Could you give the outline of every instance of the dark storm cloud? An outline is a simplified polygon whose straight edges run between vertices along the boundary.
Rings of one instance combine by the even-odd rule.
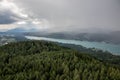
[[[9,11],[5,11],[5,12],[0,13],[0,24],[10,24],[15,22],[19,20],[16,19],[17,16]]]
[[[20,11],[22,10],[15,5],[17,4],[15,4],[10,0],[1,0],[0,3],[0,24],[10,24],[18,21],[26,17],[27,16]]]

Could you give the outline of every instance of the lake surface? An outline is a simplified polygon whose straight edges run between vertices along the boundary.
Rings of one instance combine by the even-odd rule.
[[[114,54],[116,54],[120,55],[120,45],[117,45],[103,42],[92,42],[86,41],[72,40],[61,39],[49,38],[43,37],[29,36],[24,36],[28,39],[33,40],[43,40],[55,42],[64,43],[68,44],[81,45],[87,48],[95,48],[100,49],[104,51],[108,51]]]

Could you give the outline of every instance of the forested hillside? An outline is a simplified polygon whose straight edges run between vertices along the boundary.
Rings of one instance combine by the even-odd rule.
[[[103,62],[112,64],[115,65],[113,64],[117,65],[120,65],[120,55],[115,55],[107,51],[103,51],[95,48],[88,48],[78,45],[71,44],[67,44],[57,43],[58,44],[65,47],[68,47],[75,50],[80,51],[80,52],[86,54],[84,53],[89,54],[94,57],[98,59]]]
[[[108,63],[103,62],[96,58],[87,54],[81,53],[83,52],[78,52],[74,50],[64,47],[62,47],[54,43],[42,41],[25,41],[23,42],[12,43],[0,47],[0,80],[120,80],[120,65],[115,65]]]

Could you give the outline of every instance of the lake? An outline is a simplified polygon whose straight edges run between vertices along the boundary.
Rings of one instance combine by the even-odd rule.
[[[33,40],[42,40],[56,42],[61,43],[72,44],[77,45],[81,45],[87,48],[93,48],[100,49],[104,51],[108,51],[114,54],[116,54],[120,55],[120,45],[113,44],[102,42],[94,42],[86,41],[72,40],[61,39],[49,38],[43,37],[29,36],[24,36],[28,39]]]

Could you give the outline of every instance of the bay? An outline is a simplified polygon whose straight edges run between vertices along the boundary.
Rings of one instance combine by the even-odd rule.
[[[120,45],[107,43],[103,42],[94,42],[86,41],[72,40],[61,39],[49,38],[43,37],[29,36],[24,36],[28,39],[33,40],[42,40],[55,42],[68,44],[81,45],[87,48],[94,48],[99,49],[104,51],[108,51],[114,54],[120,55]]]

